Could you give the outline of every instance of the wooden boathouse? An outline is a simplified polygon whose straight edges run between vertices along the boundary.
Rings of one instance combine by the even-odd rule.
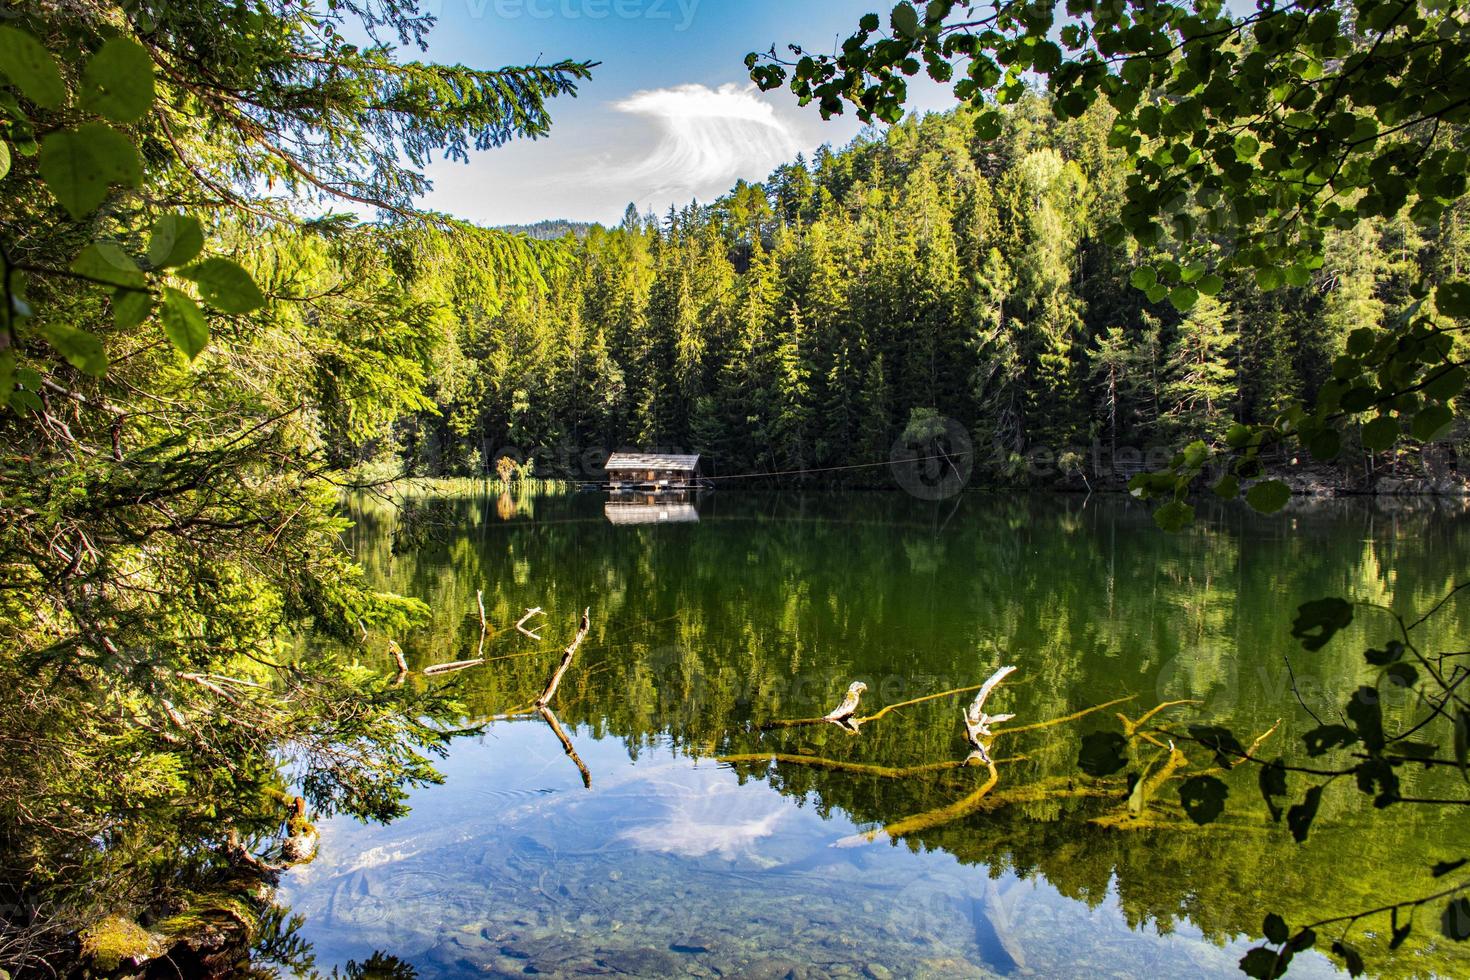
[[[604,488],[611,491],[656,492],[702,489],[705,485],[699,478],[699,454],[688,455],[650,453],[615,452],[609,456],[603,468],[606,474]]]

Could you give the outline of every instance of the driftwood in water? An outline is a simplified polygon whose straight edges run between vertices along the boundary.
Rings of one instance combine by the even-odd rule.
[[[591,773],[577,754],[573,745],[562,729],[555,715],[549,708],[543,706],[538,709],[540,714],[550,727],[562,746],[565,753],[573,762],[579,771],[585,788],[591,789]]]
[[[833,845],[839,847],[850,847],[898,837],[955,821],[982,808],[984,799],[1000,780],[996,763],[987,756],[982,759],[989,773],[981,787],[962,799],[941,808],[903,819],[879,828],[840,839]]]
[[[542,607],[527,608],[524,616],[515,624],[515,628],[524,635],[539,642],[542,638],[539,634],[527,628],[525,624],[532,618],[543,613]]]
[[[1008,676],[1017,669],[1013,666],[1004,666],[995,671],[982,685],[976,697],[969,708],[963,715],[968,740],[972,750],[972,756],[986,763],[990,761],[988,751],[990,742],[994,737],[990,725],[1015,718],[1013,714],[989,715],[984,710],[984,704],[996,687]]]
[[[863,725],[875,721],[896,710],[929,701],[978,690],[982,685],[972,685],[927,695],[885,706],[870,715],[862,716],[852,715],[845,719],[834,719],[830,716],[811,718],[771,720],[763,723],[759,726],[760,730],[772,730],[835,723],[850,731],[856,731]],[[849,697],[853,688],[862,682],[855,682],[849,689]]]
[[[773,762],[808,766],[813,768],[840,771],[886,779],[900,779],[964,768],[972,764],[967,760],[954,760],[903,767],[896,767],[850,762],[815,756],[775,753],[748,753],[716,757],[718,762],[730,764]],[[1025,755],[1012,758],[994,760],[997,765],[1024,761]]]
[[[862,693],[867,690],[867,685],[861,681],[855,681],[850,685],[848,690],[840,704],[825,716],[826,721],[839,723],[848,721],[856,713]]]
[[[491,630],[485,610],[482,590],[478,590],[476,595],[480,626],[480,632],[476,657],[428,667],[423,670],[424,676],[433,676],[457,671],[485,664],[484,648],[487,637]],[[400,655],[400,678],[407,669]]]
[[[551,702],[564,675],[569,668],[578,648],[585,638],[590,628],[590,606],[584,610],[578,630],[574,638],[563,653],[561,661],[550,679],[545,689],[535,702],[535,708],[544,708]]]
[[[988,777],[979,788],[965,797],[946,806],[898,820],[883,827],[853,835],[835,842],[835,846],[850,847],[911,834],[956,821],[971,814],[1014,802],[1070,797],[1126,797],[1121,785],[1118,789],[1089,785],[1075,777],[1067,777],[1032,787],[1024,787],[996,799],[990,795],[999,780],[998,766],[1017,760],[991,758],[988,753],[989,743],[1003,736],[1061,725],[1130,700],[1131,696],[1095,705],[1064,716],[1008,729],[993,730],[981,743],[982,749],[971,753],[963,765],[985,765]],[[977,698],[980,710],[966,713],[967,733],[972,720],[987,726],[1000,720],[997,716],[985,716],[983,709],[984,698]],[[988,687],[992,690],[999,682],[993,675]]]
[[[433,676],[457,671],[485,664],[485,659],[481,657],[431,666],[423,670],[424,676]]]
[[[399,675],[401,677],[409,672],[409,668],[402,650],[396,641],[389,639],[388,644],[388,651],[394,658],[398,667]]]
[[[487,619],[483,602],[483,590],[477,590],[477,604],[481,628],[477,653],[477,657],[483,662],[485,640],[490,631],[490,626]]]

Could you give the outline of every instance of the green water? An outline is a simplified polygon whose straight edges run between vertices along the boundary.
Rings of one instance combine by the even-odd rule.
[[[402,508],[361,500],[348,544],[379,585],[427,601],[435,622],[402,643],[414,668],[477,655],[479,589],[492,625],[484,666],[451,677],[472,719],[498,714],[536,698],[585,606],[593,625],[553,703],[589,781],[539,715],[503,721],[456,745],[444,766],[446,783],[414,794],[412,815],[386,828],[327,821],[319,859],[291,873],[283,890],[324,966],[388,950],[428,977],[617,974],[639,976],[1231,976],[1269,909],[1298,924],[1432,889],[1428,865],[1470,854],[1470,831],[1443,812],[1402,806],[1375,812],[1350,785],[1333,784],[1305,846],[1267,818],[1252,771],[1228,772],[1230,820],[1198,830],[1161,806],[1156,827],[1110,830],[1092,821],[1120,809],[1119,801],[1041,793],[889,841],[848,847],[854,834],[953,803],[980,787],[984,769],[950,769],[897,778],[789,762],[718,762],[726,754],[782,754],[898,768],[965,758],[960,696],[923,702],[869,723],[855,736],[829,725],[760,731],[761,722],[825,714],[855,679],[865,681],[864,710],[979,682],[1004,663],[1019,668],[987,707],[1040,722],[1118,697],[1133,717],[1165,699],[1195,698],[1159,720],[1218,722],[1251,737],[1281,721],[1264,752],[1291,754],[1314,721],[1293,694],[1283,654],[1290,654],[1300,699],[1325,719],[1367,675],[1359,652],[1388,635],[1388,620],[1363,617],[1322,653],[1306,654],[1288,636],[1297,603],[1336,594],[1422,611],[1470,571],[1470,512],[1463,502],[1305,502],[1269,519],[1230,507],[1202,510],[1200,527],[1177,537],[1156,531],[1145,508],[1124,498],[966,496],[936,504],[894,494],[713,494],[688,507],[609,512],[600,496],[416,500]],[[1080,735],[1120,724],[1111,712],[997,741],[996,755],[1025,759],[1002,766],[997,794],[1074,776]],[[1429,909],[1393,961],[1373,937],[1354,933],[1382,975],[1467,975],[1470,950],[1439,938]],[[1454,602],[1429,625],[1429,648],[1461,649],[1470,602]],[[1324,953],[1296,959],[1291,976],[1329,976],[1338,968]],[[539,644],[511,628],[530,606],[545,608]],[[1404,771],[1406,793],[1426,777]],[[1389,697],[1389,718],[1410,707]]]

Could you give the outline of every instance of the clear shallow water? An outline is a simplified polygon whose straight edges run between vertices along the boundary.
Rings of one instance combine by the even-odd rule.
[[[1329,791],[1317,829],[1303,847],[1263,816],[1251,772],[1230,776],[1233,821],[1226,826],[1109,830],[1090,822],[1118,803],[1041,794],[886,843],[833,847],[858,832],[948,804],[976,789],[982,770],[952,770],[899,778],[770,761],[718,762],[720,755],[776,753],[895,768],[964,758],[959,696],[898,710],[853,736],[828,726],[759,733],[754,722],[824,714],[854,678],[867,681],[866,709],[981,681],[1004,661],[1020,668],[995,705],[1035,722],[1128,694],[1133,717],[1167,697],[1199,698],[1177,717],[1222,723],[1254,735],[1282,718],[1275,745],[1286,752],[1313,723],[1292,698],[1282,659],[1297,601],[1342,593],[1423,609],[1466,569],[1467,519],[1458,505],[1385,510],[1351,502],[1312,505],[1274,519],[1221,508],[1191,535],[1162,536],[1142,508],[1120,499],[970,497],[937,506],[894,495],[725,496],[699,501],[697,523],[611,521],[600,497],[418,501],[401,513],[363,502],[351,544],[380,584],[431,603],[435,624],[403,642],[415,667],[473,656],[479,639],[475,589],[485,589],[492,663],[454,677],[472,718],[495,714],[534,698],[588,603],[595,625],[556,698],[557,715],[592,780],[590,790],[551,729],[538,717],[493,723],[484,737],[459,741],[443,768],[447,783],[414,794],[411,816],[385,828],[326,821],[319,859],[291,874],[283,890],[324,966],[385,949],[412,963],[423,977],[619,974],[638,976],[1231,976],[1269,908],[1298,923],[1377,904],[1388,889],[1414,888],[1429,863],[1470,852],[1470,836],[1434,813],[1366,810],[1351,790]],[[1082,723],[1016,737],[998,792],[1074,774],[1079,734],[1118,723],[1102,712]],[[1380,632],[1366,623],[1321,656],[1292,655],[1302,698],[1324,711],[1363,678],[1358,650]],[[1466,974],[1470,958],[1424,929],[1390,973]],[[506,628],[535,604],[549,610],[539,645]],[[1434,626],[1444,637],[1463,636],[1469,609],[1456,605]],[[1294,962],[1292,976],[1329,976],[1336,968],[1320,954]],[[1407,852],[1410,866],[1354,858]]]

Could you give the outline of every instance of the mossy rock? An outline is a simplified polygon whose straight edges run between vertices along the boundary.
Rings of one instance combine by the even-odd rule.
[[[80,933],[82,952],[98,970],[111,971],[118,969],[125,961],[131,964],[143,963],[162,954],[165,948],[162,939],[133,920],[121,915],[113,915],[102,920]]]

